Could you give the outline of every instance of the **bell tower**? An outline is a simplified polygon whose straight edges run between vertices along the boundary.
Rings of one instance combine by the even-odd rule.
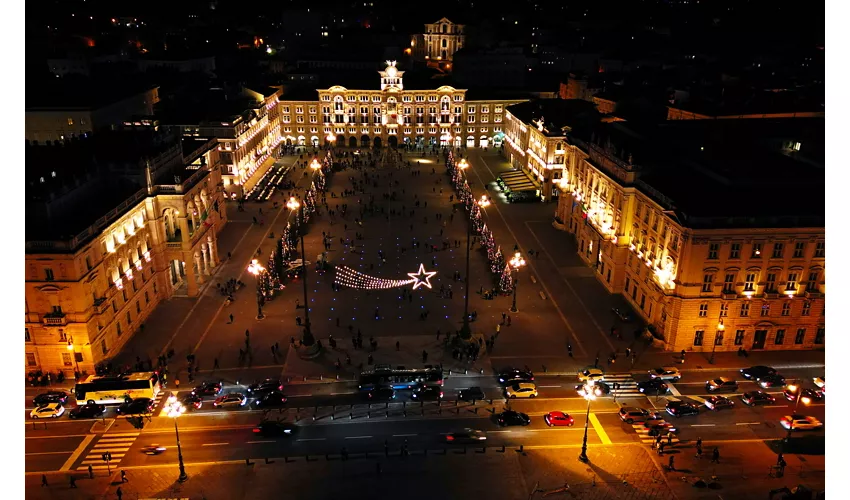
[[[387,68],[383,71],[379,71],[381,78],[381,90],[403,90],[403,80],[402,76],[405,71],[399,71],[396,66],[397,62],[396,61],[386,60]]]

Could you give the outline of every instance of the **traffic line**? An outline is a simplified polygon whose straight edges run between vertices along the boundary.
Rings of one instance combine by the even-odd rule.
[[[540,388],[558,388],[563,387],[560,385],[541,385],[536,387]]]
[[[603,445],[607,445],[613,443],[610,439],[595,414],[591,412],[590,417],[590,422],[600,439]]]
[[[369,439],[373,437],[374,436],[348,436],[343,439]]]
[[[74,452],[72,451],[54,451],[52,452],[41,452],[25,453],[26,456],[51,455],[58,454],[70,454]]]
[[[298,442],[315,441],[323,441],[327,439],[325,438],[307,438],[303,439],[299,439],[295,440]]]
[[[762,423],[760,422],[738,422],[740,423],[736,423],[736,425],[759,425]]]
[[[218,446],[227,445],[230,443],[203,443],[202,446]]]
[[[392,435],[392,437],[410,437],[417,436],[417,434],[399,434],[395,435]]]
[[[67,471],[71,469],[71,467],[96,436],[97,435],[92,434],[86,436],[78,446],[75,450],[73,454],[69,457],[60,469],[60,471]]]
[[[668,383],[668,387],[671,393],[672,394],[677,397],[682,397],[682,395],[678,389],[677,389],[673,383]]]
[[[692,424],[689,426],[694,427],[712,427],[716,425],[714,424]]]
[[[246,444],[257,444],[272,443],[276,443],[276,441],[272,440],[268,440],[264,441],[247,441]]]

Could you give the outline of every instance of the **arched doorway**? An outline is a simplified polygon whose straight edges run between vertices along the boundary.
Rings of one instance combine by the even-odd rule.
[[[342,134],[338,134],[336,138],[336,140],[335,145],[344,146],[345,142],[344,135]]]
[[[319,138],[316,136],[312,136],[311,139],[311,143],[313,147],[318,147],[319,145]]]
[[[381,148],[382,146],[382,141],[380,137],[375,137],[374,140],[373,144],[375,148]]]
[[[462,146],[462,137],[458,136],[457,135],[454,139],[454,145],[457,149],[458,148]]]
[[[471,135],[467,137],[467,142],[466,147],[475,147],[475,140],[474,136],[471,136]]]
[[[390,135],[388,139],[388,146],[392,148],[397,148],[398,144],[398,138],[395,136]]]
[[[298,141],[298,145],[302,145],[301,146],[305,145],[305,138],[302,134],[302,136],[298,136],[297,141]]]
[[[488,137],[485,135],[481,135],[479,141],[479,147],[486,148],[488,145]]]
[[[366,148],[370,147],[370,138],[366,135],[362,135],[361,138],[361,147]]]
[[[356,137],[352,136],[349,139],[349,147],[354,148],[358,147],[357,146],[357,141]]]

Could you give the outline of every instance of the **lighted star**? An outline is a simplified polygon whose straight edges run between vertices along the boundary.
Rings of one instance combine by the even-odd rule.
[[[430,290],[432,286],[429,281],[437,272],[426,272],[424,268],[424,264],[421,264],[417,273],[407,273],[414,280],[413,287],[414,290],[421,286],[427,286]]]

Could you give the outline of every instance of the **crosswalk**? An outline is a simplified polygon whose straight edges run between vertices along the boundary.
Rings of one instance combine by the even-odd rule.
[[[651,444],[655,442],[657,438],[649,435],[649,430],[645,428],[643,424],[631,424],[643,444]],[[679,438],[674,434],[669,443],[674,444],[680,442]],[[662,442],[667,443],[668,439],[665,433],[662,437]]]
[[[605,374],[603,381],[605,383],[612,389],[611,395],[616,395],[616,397],[640,397],[644,395],[638,390],[637,383],[630,373],[615,373],[613,374]],[[613,389],[613,384],[615,383],[619,384],[619,388],[615,391]]]
[[[119,465],[126,453],[139,436],[140,432],[130,432],[126,433],[102,434],[76,470],[87,470],[90,464],[93,470],[107,470],[107,465],[103,458],[104,452],[110,452],[111,456],[109,467],[113,468]]]

